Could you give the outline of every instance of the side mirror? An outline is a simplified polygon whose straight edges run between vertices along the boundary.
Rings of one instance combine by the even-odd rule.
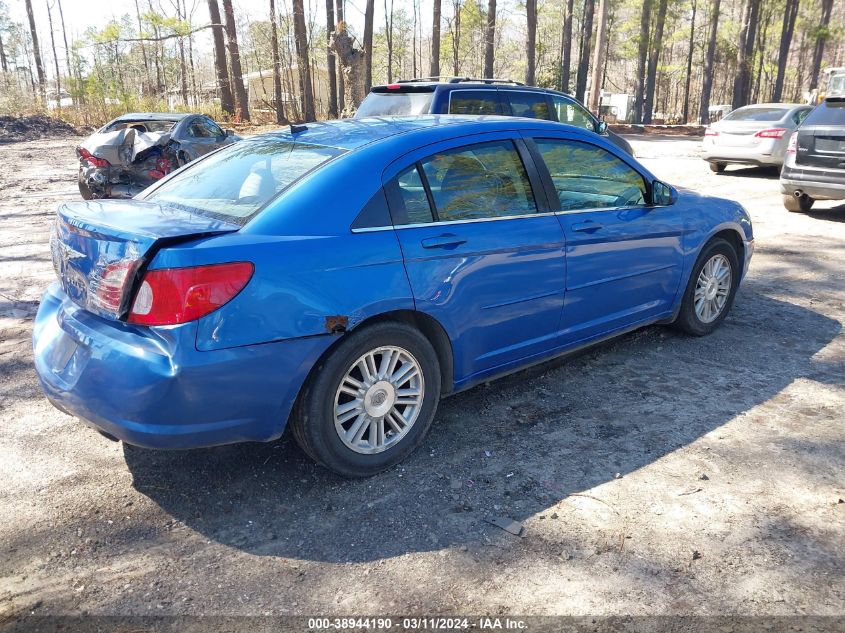
[[[652,204],[656,206],[666,206],[674,204],[678,198],[677,190],[673,187],[660,181],[656,180],[652,184]]]
[[[608,124],[604,121],[599,121],[597,122],[596,127],[596,133],[602,135],[607,133],[608,128]]]
[[[233,129],[225,129],[224,132],[224,136],[226,137],[230,137],[235,135],[235,133]]]

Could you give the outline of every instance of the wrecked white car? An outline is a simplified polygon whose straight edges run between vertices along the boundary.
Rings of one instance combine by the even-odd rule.
[[[82,198],[130,198],[177,168],[213,150],[241,139],[230,130],[225,130],[206,115],[171,113],[132,113],[116,118],[85,140],[76,150],[80,163],[78,183]]]

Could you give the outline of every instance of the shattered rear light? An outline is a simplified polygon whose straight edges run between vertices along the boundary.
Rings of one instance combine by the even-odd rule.
[[[100,274],[92,276],[90,283],[90,288],[92,292],[89,297],[90,302],[101,311],[115,314],[119,314],[126,282],[134,270],[136,261],[121,260],[107,265]]]
[[[145,325],[173,325],[199,319],[229,302],[246,286],[254,271],[253,263],[246,262],[233,262],[222,264],[192,267],[152,270],[147,272],[136,294],[128,319],[130,323]]]
[[[88,162],[92,165],[99,168],[109,167],[110,163],[106,160],[95,156],[86,149],[82,147],[78,147],[77,152],[80,158]]]

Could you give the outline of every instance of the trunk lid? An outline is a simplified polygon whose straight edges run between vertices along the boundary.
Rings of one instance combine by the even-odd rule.
[[[51,236],[51,250],[54,267],[63,289],[72,301],[91,312],[110,319],[118,319],[126,312],[134,283],[156,251],[163,245],[194,238],[236,231],[240,228],[236,225],[192,213],[178,208],[135,200],[95,200],[65,203],[60,206]]]
[[[827,169],[845,169],[845,128],[841,126],[816,126],[808,128],[799,128],[797,141],[796,164]]]
[[[721,121],[712,127],[719,132],[718,136],[712,137],[714,145],[733,147],[749,147],[758,145],[760,142],[772,139],[765,139],[754,136],[759,132],[766,129],[770,129],[778,126],[777,122],[741,122]]]

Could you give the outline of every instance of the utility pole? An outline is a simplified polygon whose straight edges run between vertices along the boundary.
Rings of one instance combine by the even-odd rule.
[[[602,66],[602,56],[606,47],[607,31],[608,7],[608,0],[599,0],[598,19],[596,35],[596,43],[593,57],[591,83],[589,105],[589,109],[598,117],[600,114],[600,98],[602,74],[601,70]]]

